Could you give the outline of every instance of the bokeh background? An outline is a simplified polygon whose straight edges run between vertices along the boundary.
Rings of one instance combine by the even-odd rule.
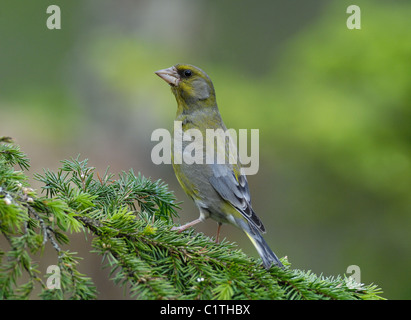
[[[176,109],[175,100],[166,84],[152,72],[181,62],[194,64],[205,70],[213,80],[221,113],[228,128],[260,129],[260,169],[257,175],[248,177],[255,210],[264,222],[268,231],[265,238],[279,256],[287,256],[293,267],[329,276],[343,275],[351,264],[360,266],[362,283],[374,283],[383,288],[384,297],[392,299],[411,299],[411,1],[275,0],[245,1],[133,0],[35,0],[2,0],[0,12],[0,135],[12,136],[31,159],[30,177],[44,168],[56,170],[62,160],[80,155],[103,173],[108,166],[113,174],[131,168],[153,178],[164,180],[183,203],[178,222],[184,223],[198,217],[198,211],[181,190],[174,176],[171,165],[156,166],[151,162],[150,151],[155,144],[150,138],[154,128],[172,128]],[[85,259],[79,270],[94,278],[102,299],[127,299],[127,294],[107,280],[109,270],[102,270],[100,258],[90,253],[90,241],[80,234],[71,245]],[[255,250],[240,230],[226,225],[222,231],[224,237],[237,243],[247,253],[257,257]],[[361,30],[348,30],[346,8],[352,3],[361,7]],[[61,7],[61,30],[48,30],[46,9],[51,3]],[[55,263],[56,256],[52,249],[38,257],[46,274],[47,265]],[[216,234],[216,222],[208,221],[195,228],[211,236]],[[31,178],[32,184],[40,190],[40,185]]]

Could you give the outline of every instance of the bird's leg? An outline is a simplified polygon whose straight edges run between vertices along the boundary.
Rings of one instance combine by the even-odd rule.
[[[219,243],[219,236],[222,223],[218,222],[218,225],[216,238],[215,242],[218,243]]]
[[[203,221],[199,218],[197,219],[192,221],[182,226],[178,227],[174,227],[170,230],[174,231],[178,231],[179,233],[185,230],[190,227],[195,225]]]

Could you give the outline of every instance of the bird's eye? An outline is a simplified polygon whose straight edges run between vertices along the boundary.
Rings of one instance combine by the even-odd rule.
[[[186,77],[190,77],[192,75],[192,71],[188,69],[186,69],[185,71],[184,69],[184,74]]]

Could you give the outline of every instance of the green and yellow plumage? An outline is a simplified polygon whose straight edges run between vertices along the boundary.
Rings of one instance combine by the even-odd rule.
[[[266,268],[274,264],[282,267],[281,263],[269,247],[261,235],[265,230],[264,226],[251,207],[251,200],[247,180],[241,170],[240,161],[232,162],[233,151],[233,142],[227,139],[225,127],[217,106],[215,91],[211,80],[205,72],[198,68],[187,64],[178,64],[173,67],[155,72],[169,84],[177,102],[177,108],[176,121],[181,121],[183,133],[189,133],[191,128],[199,131],[206,141],[200,141],[201,145],[195,146],[202,150],[203,159],[202,163],[175,163],[174,158],[183,158],[183,154],[174,154],[174,147],[172,152],[173,166],[177,179],[188,196],[193,199],[200,211],[200,218],[179,228],[180,231],[210,217],[218,222],[219,226],[223,223],[228,223],[236,226],[243,230],[250,239],[260,255]],[[217,133],[211,149],[215,152],[212,156],[207,148],[207,129],[211,129]],[[220,152],[225,155],[225,162],[220,164],[213,157]],[[184,152],[186,146],[193,142],[183,140],[181,149],[177,148],[177,152]]]

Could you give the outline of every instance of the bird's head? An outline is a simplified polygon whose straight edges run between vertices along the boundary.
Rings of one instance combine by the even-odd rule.
[[[169,68],[160,70],[155,72],[157,75],[168,83],[179,104],[181,103],[185,105],[197,105],[202,101],[201,105],[215,105],[215,91],[211,80],[206,73],[199,68],[188,64],[178,64]]]

